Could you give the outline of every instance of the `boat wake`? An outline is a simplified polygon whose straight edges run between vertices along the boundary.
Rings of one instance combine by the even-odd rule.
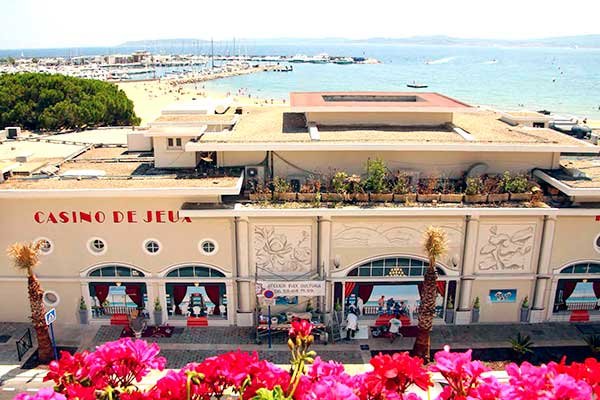
[[[429,65],[444,64],[449,62],[455,59],[457,57],[446,57],[444,58],[443,58],[435,60],[429,60],[425,62],[425,63]]]
[[[488,65],[492,64],[496,64],[499,62],[495,59],[492,60],[484,61],[483,64],[487,64]]]

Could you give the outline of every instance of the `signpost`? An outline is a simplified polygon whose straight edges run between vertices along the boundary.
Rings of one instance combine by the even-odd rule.
[[[50,328],[51,339],[53,350],[55,360],[58,360],[58,356],[57,351],[56,344],[53,327],[53,323],[54,323],[57,317],[56,311],[55,308],[53,308],[46,312],[44,317],[46,325]]]
[[[264,300],[268,307],[268,348],[271,349],[272,345],[271,324],[271,306],[273,303],[275,299],[275,294],[272,290],[268,289],[264,290],[262,294],[263,294]]]

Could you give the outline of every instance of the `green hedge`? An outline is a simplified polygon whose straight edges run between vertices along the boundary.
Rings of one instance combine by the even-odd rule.
[[[116,85],[98,80],[84,79],[65,76],[36,73],[0,74],[0,128],[11,126],[18,126],[32,130],[45,130],[78,129],[86,127],[136,125],[140,124],[140,118],[136,116],[133,107],[133,103]]]

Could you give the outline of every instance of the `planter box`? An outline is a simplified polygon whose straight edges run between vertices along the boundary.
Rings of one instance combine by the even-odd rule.
[[[370,193],[370,200],[376,202],[391,202],[393,201],[393,197],[394,195],[390,193]]]
[[[525,323],[529,322],[529,318],[530,310],[529,308],[523,308],[523,306],[520,310],[520,322],[524,322]]]
[[[287,192],[283,193],[278,193],[276,191],[273,195],[274,200],[283,201],[296,201],[296,193]]]
[[[344,201],[344,195],[340,193],[322,193],[321,196],[321,200],[327,202],[339,202]]]
[[[490,193],[488,196],[488,202],[493,203],[507,202],[509,199],[509,194],[507,193]]]
[[[270,193],[250,193],[249,195],[249,199],[252,201],[267,201],[272,199],[272,194]]]
[[[510,196],[510,200],[513,201],[531,201],[532,197],[533,194],[530,192],[526,193],[511,193]]]
[[[393,201],[397,203],[412,203],[416,202],[418,196],[414,193],[408,193],[406,194],[394,194],[393,197]]]
[[[87,309],[85,310],[80,309],[79,312],[79,316],[80,324],[85,325],[86,325],[89,323],[88,318],[88,311]]]
[[[305,202],[311,202],[315,201],[316,197],[316,193],[298,193],[297,196],[298,201]]]
[[[480,309],[475,309],[475,307],[472,311],[471,320],[472,323],[476,323],[479,322],[480,313]]]
[[[154,322],[156,326],[160,326],[163,325],[163,317],[162,311],[153,311]]]
[[[466,203],[483,203],[487,202],[488,195],[484,194],[477,194],[475,195],[466,195],[465,194],[464,199]]]
[[[353,193],[355,194],[351,194],[353,200],[359,202],[367,202],[369,201],[369,197],[368,193]]]
[[[438,194],[418,194],[417,196],[417,200],[418,202],[429,203],[435,201],[439,201],[440,195]]]
[[[454,322],[454,317],[455,313],[454,309],[447,309],[446,311],[445,318],[445,322],[448,324],[453,324]]]
[[[461,203],[463,199],[463,194],[461,193],[455,194],[457,193],[453,193],[449,194],[440,194],[440,202],[445,203]]]

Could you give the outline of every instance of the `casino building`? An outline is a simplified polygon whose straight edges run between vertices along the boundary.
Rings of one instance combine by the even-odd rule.
[[[437,320],[439,324],[600,320],[600,168],[598,147],[547,128],[549,117],[535,113],[505,113],[477,108],[436,93],[291,93],[289,106],[241,107],[228,103],[174,105],[147,127],[106,129],[54,135],[23,134],[0,142],[0,248],[18,241],[42,241],[41,265],[36,269],[44,289],[58,294],[57,312],[61,323],[107,324],[137,308],[158,322],[182,326],[199,317],[209,325],[252,326],[261,311],[261,291],[271,287],[278,296],[271,312],[318,311],[327,321],[331,312],[353,301],[363,302],[363,319],[375,318],[379,297],[406,300],[413,316],[427,258],[422,248],[423,231],[430,225],[440,226],[448,233],[449,249],[436,266],[439,274]],[[0,261],[0,321],[28,321],[29,311],[25,278],[14,268],[5,254]],[[383,160],[388,188],[374,187],[374,172],[364,167]],[[363,191],[358,180],[369,183]],[[508,186],[502,176],[513,177]]]

